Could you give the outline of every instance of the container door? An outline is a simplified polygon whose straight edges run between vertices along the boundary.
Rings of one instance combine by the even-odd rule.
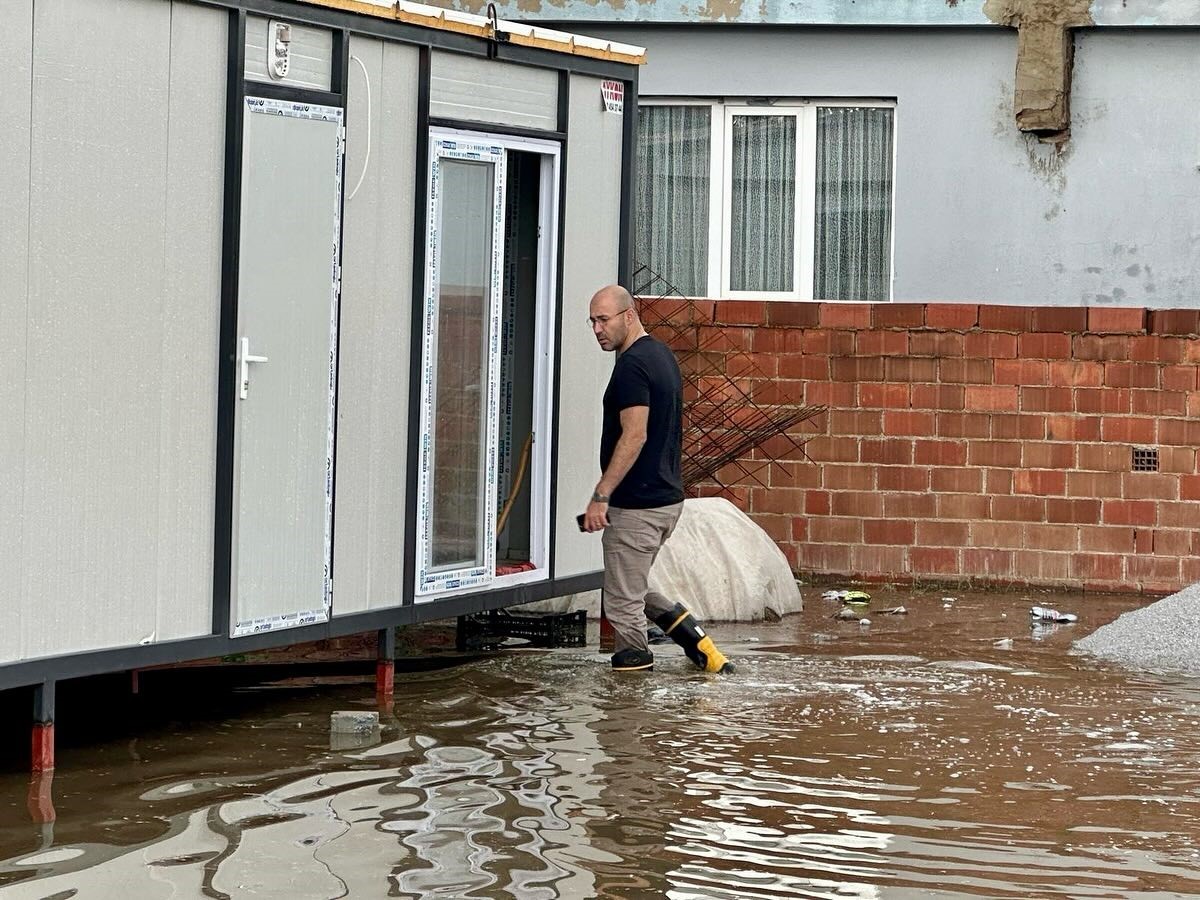
[[[247,97],[244,120],[235,429],[234,546],[231,623],[234,636],[328,621],[332,604],[331,560],[333,445],[343,134],[341,109]]]
[[[422,428],[417,526],[417,598],[428,600],[439,593],[487,584],[495,577],[495,539],[497,474],[496,451],[499,404],[500,295],[504,240],[505,153],[502,146],[466,139],[436,136],[431,139],[421,410]]]

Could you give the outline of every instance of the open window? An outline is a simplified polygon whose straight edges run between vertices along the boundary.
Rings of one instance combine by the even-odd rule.
[[[559,151],[556,143],[434,129],[431,135],[425,312],[422,340],[420,477],[417,511],[417,600],[547,577],[549,553],[549,437],[556,249]]]

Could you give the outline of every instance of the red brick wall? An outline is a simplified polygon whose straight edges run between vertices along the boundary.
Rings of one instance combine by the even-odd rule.
[[[700,493],[723,493],[748,512],[779,544],[799,572],[855,575],[873,579],[958,579],[1109,590],[1171,591],[1200,580],[1200,487],[1196,449],[1200,441],[1200,311],[1018,307],[965,304],[831,304],[742,301],[651,301],[647,319],[690,324],[672,341],[677,350],[701,349],[760,404],[827,403],[830,412],[797,430],[817,434],[806,446],[812,465],[779,438],[767,449],[780,462],[754,474],[765,486],[745,478],[722,491],[709,484]],[[1133,446],[1159,449],[1158,473],[1130,471]]]

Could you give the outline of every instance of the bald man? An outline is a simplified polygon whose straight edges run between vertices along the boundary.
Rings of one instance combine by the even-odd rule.
[[[599,290],[590,301],[589,320],[599,346],[618,355],[603,400],[603,428],[600,451],[601,475],[582,519],[585,532],[603,531],[605,612],[616,634],[612,666],[617,671],[652,670],[654,661],[646,638],[645,619],[649,617],[684,650],[693,663],[709,672],[731,672],[733,667],[685,607],[648,588],[648,575],[660,548],[673,531],[682,510],[684,497],[681,473],[682,416],[682,378],[672,350],[646,333],[629,292],[617,284]]]

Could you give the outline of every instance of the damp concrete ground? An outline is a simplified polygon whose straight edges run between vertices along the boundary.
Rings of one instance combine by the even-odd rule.
[[[334,897],[704,898],[1160,898],[1200,896],[1200,680],[1180,674],[1143,674],[1075,649],[1073,643],[1149,600],[1012,594],[878,593],[865,613],[870,625],[831,618],[839,605],[806,588],[806,611],[774,624],[712,628],[741,668],[733,678],[698,674],[674,648],[660,649],[653,673],[618,676],[595,648],[508,651],[449,669],[397,677],[395,709],[369,746],[330,749],[329,716],[337,710],[374,708],[373,687],[366,683],[226,687],[156,695],[149,679],[141,713],[102,733],[75,735],[60,748],[58,769],[47,787],[14,770],[0,776],[0,898]],[[1075,625],[1031,627],[1027,609],[1036,602],[1079,614]],[[36,823],[37,797],[53,799],[55,821]],[[902,604],[907,615],[881,613]]]

